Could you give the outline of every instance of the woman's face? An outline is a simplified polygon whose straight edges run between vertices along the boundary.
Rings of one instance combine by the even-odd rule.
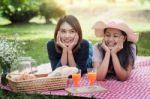
[[[60,27],[59,32],[58,30],[60,37],[60,39],[62,42],[63,43],[67,46],[68,46],[73,42],[75,37],[77,34],[77,33],[71,25],[66,22],[62,23],[62,25]]]
[[[118,42],[120,38],[120,37],[124,37],[122,38],[125,39],[125,38],[120,30],[112,28],[108,28],[108,30],[107,28],[104,34],[104,38],[105,44],[109,47],[107,48],[112,49]],[[124,41],[125,40],[123,40],[123,41]]]

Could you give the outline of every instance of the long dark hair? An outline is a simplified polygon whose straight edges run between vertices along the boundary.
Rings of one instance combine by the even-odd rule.
[[[77,50],[80,46],[80,44],[82,40],[82,32],[80,24],[78,20],[75,16],[69,15],[65,15],[67,16],[62,16],[59,20],[56,26],[54,34],[55,47],[57,52],[60,53],[61,53],[62,50],[63,49],[56,44],[57,39],[57,35],[61,25],[65,22],[66,22],[73,27],[73,28],[77,33],[79,37],[79,39],[76,46],[73,48],[73,52],[76,52]]]
[[[123,49],[120,50],[117,54],[119,60],[122,67],[126,70],[127,70],[128,66],[130,63],[130,61],[132,66],[133,66],[135,61],[134,53],[132,51],[132,46],[131,45],[135,43],[128,41],[127,40],[127,34],[123,31],[120,32],[122,33],[125,38],[126,36],[126,39],[124,43],[123,44]],[[113,67],[112,58],[110,58],[110,60],[109,67]],[[103,59],[105,55],[105,52],[102,48],[103,55]],[[106,30],[105,28],[104,32],[104,34]],[[137,48],[136,51],[137,53]]]

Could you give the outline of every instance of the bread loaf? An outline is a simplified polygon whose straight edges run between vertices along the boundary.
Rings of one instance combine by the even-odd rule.
[[[59,67],[52,72],[47,76],[51,77],[62,76],[68,76],[72,74],[77,72],[79,70],[75,67],[63,66],[61,67]]]
[[[64,75],[68,76],[74,74],[72,73],[77,73],[78,71],[79,70],[75,67],[71,67],[65,66],[62,71],[61,74]]]

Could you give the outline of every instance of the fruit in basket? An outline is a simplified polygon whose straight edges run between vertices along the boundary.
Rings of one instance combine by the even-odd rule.
[[[12,77],[11,78],[16,81],[20,81],[25,80],[35,79],[37,77],[33,74],[20,74],[20,75]]]
[[[48,73],[36,73],[35,76],[39,78],[40,77],[47,77],[48,75]]]

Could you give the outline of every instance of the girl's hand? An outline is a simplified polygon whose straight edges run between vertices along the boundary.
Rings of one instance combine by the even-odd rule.
[[[105,43],[103,39],[101,47],[107,52],[110,52],[110,50]]]
[[[58,31],[57,38],[56,44],[60,46],[62,49],[67,48],[67,46],[63,43],[62,42],[60,38],[60,35]]]
[[[124,42],[123,37],[122,35],[119,39],[117,45],[116,43],[116,47],[115,45],[111,50],[111,53],[115,53],[115,54],[121,50],[122,48],[123,50],[123,44]]]
[[[68,47],[69,50],[72,50],[78,42],[79,37],[78,34],[76,34],[74,40],[73,41]]]

